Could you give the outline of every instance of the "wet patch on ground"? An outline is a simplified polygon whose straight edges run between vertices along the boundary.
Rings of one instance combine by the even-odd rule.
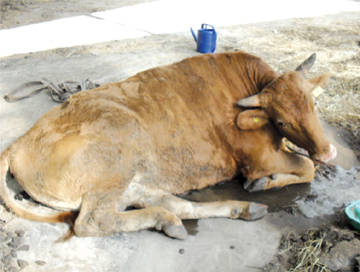
[[[306,198],[311,189],[309,184],[300,184],[288,186],[281,189],[250,193],[243,188],[243,184],[244,180],[232,180],[198,191],[193,191],[181,197],[189,200],[199,202],[228,200],[251,201],[265,204],[269,206],[269,211],[274,212],[285,209],[290,210],[295,205],[297,200]]]
[[[354,167],[348,170],[338,166],[322,165],[317,169],[317,174],[311,185],[311,189],[308,196],[306,198],[297,200],[296,204],[301,213],[307,217],[312,218],[334,214],[335,210],[345,206],[349,204],[353,201],[358,200],[360,195],[360,167]]]
[[[244,180],[234,180],[226,182],[198,191],[193,191],[181,197],[189,200],[199,202],[212,201],[231,200],[250,201],[262,203],[269,206],[269,212],[285,211],[290,214],[295,214],[299,213],[308,218],[332,215],[336,209],[345,206],[358,199],[360,195],[360,167],[353,167],[349,169],[345,169],[340,166],[326,165],[318,165],[315,179],[309,184],[298,184],[292,185],[279,189],[251,193],[242,188]]]

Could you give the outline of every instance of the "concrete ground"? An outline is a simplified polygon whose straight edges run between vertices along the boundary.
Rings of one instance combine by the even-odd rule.
[[[360,11],[360,5],[357,1],[327,0],[319,0],[315,1],[309,0],[296,1],[276,0],[271,1],[257,0],[248,1],[246,5],[236,0],[226,0],[218,1],[200,0],[194,1],[190,0],[176,1],[167,0],[145,1],[132,1],[117,1],[117,5],[121,8],[94,12],[89,12],[89,6],[93,7],[97,1],[85,0],[82,5],[73,3],[68,5],[79,5],[84,12],[76,16],[69,17],[0,31],[0,56],[6,56],[18,53],[25,53],[61,47],[92,44],[100,42],[150,36],[156,34],[164,34],[188,31],[191,26],[196,29],[203,23],[210,23],[217,27],[231,26],[242,24],[265,22],[295,18],[302,18],[320,16],[339,13]],[[39,12],[40,8],[35,9],[25,12],[18,14],[23,21],[29,20],[36,20],[40,16],[44,17],[49,16],[56,17],[54,7],[49,7],[51,13],[45,10]],[[116,1],[107,1],[110,3],[97,3],[99,7],[105,9],[107,4],[109,8],[114,8]],[[58,17],[69,16],[65,11],[71,7],[63,8]],[[34,19],[32,13],[38,14]],[[7,13],[3,13],[4,18]]]
[[[253,222],[224,219],[207,219],[185,222],[191,236],[185,241],[174,240],[154,231],[143,231],[135,233],[123,233],[112,237],[92,238],[74,238],[64,243],[55,243],[67,230],[67,226],[62,224],[35,223],[15,217],[0,205],[1,228],[8,232],[25,231],[20,243],[29,246],[28,250],[17,250],[12,259],[14,269],[28,272],[85,271],[257,271],[272,260],[277,253],[281,236],[289,231],[301,230],[327,222],[327,217],[346,204],[357,199],[360,194],[358,162],[351,149],[343,142],[337,145],[341,149],[339,165],[334,171],[334,179],[318,177],[312,185],[300,185],[278,191],[258,194],[246,194],[238,183],[233,183],[195,193],[187,197],[200,201],[223,199],[252,199],[265,202],[271,206],[271,213],[261,220]],[[202,5],[183,1],[167,1],[163,0],[123,7],[116,11],[102,12],[79,18],[64,18],[60,21],[0,30],[0,96],[22,83],[44,77],[56,82],[89,78],[101,84],[124,79],[138,72],[155,66],[168,64],[198,54],[187,26],[198,26],[202,21],[197,16]],[[264,1],[255,1],[247,7],[239,8],[239,14],[232,9],[226,14],[221,5],[212,5],[221,11],[225,20],[223,24],[215,14],[207,18],[206,22],[216,24],[219,33],[218,52],[241,49],[261,56],[279,71],[292,69],[315,50],[320,57],[315,73],[327,71],[343,73],[342,76],[354,77],[359,71],[347,65],[349,74],[336,70],[343,59],[335,63],[340,56],[350,59],[358,54],[360,4],[356,1],[328,1],[329,5],[312,5],[311,1],[301,1],[303,9],[287,4],[281,13],[272,12]],[[25,132],[46,112],[55,105],[45,92],[35,97],[11,104],[0,99],[0,151],[4,149]],[[46,35],[36,36],[39,30],[49,31],[48,26],[75,26],[76,33],[85,33],[80,29],[93,20],[100,23],[84,36],[94,38],[104,25],[112,24],[112,31],[102,40],[91,40],[79,46],[77,35],[67,36],[58,29],[54,39],[60,36],[61,44],[53,40],[45,46]],[[174,10],[165,17],[169,24],[167,29],[161,30],[156,23],[164,12],[155,7],[163,7]],[[349,40],[345,47],[335,48],[320,43],[329,39]],[[186,23],[179,26],[177,22],[184,19],[186,12],[179,7],[192,8]],[[255,11],[262,4],[266,11],[261,19]],[[142,26],[138,25],[142,15],[148,18]],[[129,15],[136,13],[136,8],[143,13],[135,18]],[[335,32],[347,34],[341,38],[332,36]],[[294,17],[315,16],[307,19],[286,19]],[[307,201],[308,196],[318,195],[315,201]],[[266,22],[244,21],[244,17],[261,21],[272,21]],[[297,207],[296,213],[288,212],[288,207]],[[270,17],[271,14],[284,14],[288,17]],[[316,38],[306,37],[306,33],[316,33]],[[349,10],[353,11],[327,15],[323,14]],[[127,18],[128,26],[120,22],[121,18]],[[285,1],[275,1],[280,7]],[[17,260],[25,261],[22,267]],[[309,14],[300,10],[312,10]],[[117,38],[112,35],[118,30]],[[139,35],[131,36],[139,30]],[[336,131],[332,136],[339,137]],[[84,19],[85,25],[79,23]]]

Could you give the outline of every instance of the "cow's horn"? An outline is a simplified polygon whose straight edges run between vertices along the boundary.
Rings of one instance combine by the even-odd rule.
[[[260,100],[259,95],[254,95],[240,100],[236,103],[238,106],[245,107],[259,107],[260,105]]]
[[[316,58],[316,53],[313,53],[313,54],[298,66],[295,70],[302,73],[310,71],[311,68],[315,62]]]

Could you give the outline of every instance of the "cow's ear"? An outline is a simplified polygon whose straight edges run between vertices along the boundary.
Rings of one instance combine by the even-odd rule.
[[[238,114],[237,118],[236,119],[236,123],[239,129],[244,130],[255,130],[260,128],[269,122],[267,114],[262,110],[258,109],[255,109],[251,110],[246,110]]]
[[[309,82],[313,84],[314,88],[315,90],[315,88],[320,86],[321,87],[325,87],[325,86],[329,80],[331,76],[331,74],[329,73],[324,73],[326,74],[322,74],[321,76],[310,79],[309,78]]]
[[[314,64],[316,60],[316,53],[313,53],[313,54],[301,63],[295,70],[302,73],[304,75],[308,72],[309,72],[312,67]]]

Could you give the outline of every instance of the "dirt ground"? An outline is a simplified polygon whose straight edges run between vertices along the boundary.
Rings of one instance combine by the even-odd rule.
[[[80,0],[82,1],[72,0],[63,1],[55,0],[0,0],[0,29],[4,29],[8,28],[46,21],[56,19],[63,18],[96,12],[110,9],[119,8],[125,6],[134,5],[145,2],[150,2],[154,0],[125,0],[120,1],[116,0],[105,0],[101,1],[87,0]]]
[[[323,166],[318,169],[316,178],[311,185],[298,185],[276,191],[251,194],[244,192],[238,182],[225,183],[199,192],[193,192],[184,197],[199,201],[226,199],[236,199],[260,201],[270,205],[270,215],[252,225],[239,221],[221,220],[204,220],[187,222],[188,231],[193,235],[188,244],[169,241],[150,232],[96,240],[71,241],[67,244],[79,250],[87,246],[96,244],[96,249],[119,249],[113,245],[118,238],[123,243],[121,255],[137,256],[132,262],[152,267],[145,255],[131,255],[133,251],[153,250],[153,242],[166,247],[170,252],[175,244],[178,251],[174,263],[174,267],[188,263],[181,271],[310,271],[360,271],[360,233],[349,225],[343,213],[344,206],[360,197],[360,88],[360,13],[353,12],[305,19],[295,19],[273,22],[218,28],[219,40],[217,52],[243,50],[261,57],[279,72],[293,69],[312,53],[317,52],[317,61],[309,77],[329,72],[333,75],[325,91],[317,99],[318,109],[328,135],[335,143],[339,151],[338,159],[331,166]],[[168,64],[196,54],[190,32],[167,35],[153,35],[144,38],[103,43],[0,58],[0,91],[2,95],[24,82],[45,77],[55,82],[66,80],[81,80],[88,78],[101,84],[124,79],[138,72],[155,66]],[[64,265],[65,269],[55,269],[50,256],[44,252],[52,247],[42,238],[40,248],[33,242],[45,230],[56,235],[65,228],[56,229],[53,225],[32,225],[13,216],[2,207],[0,214],[1,271],[118,271],[119,267],[128,271],[135,270],[136,266],[115,261],[116,255],[111,255],[113,266],[97,266],[86,258],[91,266],[88,270],[81,266]],[[0,29],[127,5],[125,1],[95,1],[16,0],[10,1],[0,0]],[[12,104],[1,102],[0,121],[0,150],[2,150],[34,124],[39,117],[55,105],[45,92],[33,98]],[[207,236],[201,236],[206,232],[218,235],[216,243],[229,242],[219,251],[213,252],[208,241],[214,241]],[[240,228],[257,243],[251,243],[239,233],[232,232],[232,226]],[[56,252],[51,255],[63,260],[73,261],[72,257]],[[268,240],[274,245],[267,249],[264,240],[275,232],[280,234]],[[208,257],[213,265],[210,270],[200,262]],[[230,232],[231,237],[214,230],[215,225]],[[254,262],[248,261],[247,251],[256,252]],[[201,257],[179,260],[179,255],[184,259],[189,252]],[[160,271],[172,271],[164,266]],[[213,256],[222,256],[222,262]],[[158,261],[164,258],[154,255]],[[207,251],[207,255],[202,255],[201,251]],[[142,1],[130,1],[135,4]],[[230,257],[235,253],[236,259]]]

